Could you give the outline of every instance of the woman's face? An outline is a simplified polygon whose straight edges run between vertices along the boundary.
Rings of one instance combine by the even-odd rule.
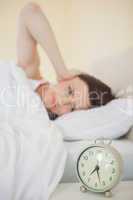
[[[90,105],[89,97],[89,93],[87,84],[78,77],[74,77],[73,79],[67,80],[63,80],[58,83],[58,84],[54,85],[50,84],[48,87],[41,88],[41,96],[44,103],[46,107],[54,113],[58,114],[59,116],[70,112],[74,110],[87,109]]]

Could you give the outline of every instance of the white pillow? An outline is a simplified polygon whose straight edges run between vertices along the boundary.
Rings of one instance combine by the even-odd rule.
[[[90,139],[94,139],[98,138],[103,137],[111,139],[115,139],[126,134],[128,131],[133,125],[133,99],[126,98],[121,98],[113,100],[104,106],[103,106],[95,108],[88,110],[80,110],[65,114],[54,120],[54,123],[61,128],[62,131],[64,135],[64,140],[75,140]]]

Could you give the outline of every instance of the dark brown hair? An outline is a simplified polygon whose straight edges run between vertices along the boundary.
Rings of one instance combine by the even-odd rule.
[[[111,101],[111,100],[115,99],[115,95],[112,92],[111,88],[104,83],[100,80],[96,78],[95,77],[85,73],[82,73],[77,76],[82,80],[88,85],[89,97],[88,97],[90,100],[91,106],[92,108],[104,105]]]
[[[47,108],[46,107],[48,115],[50,120],[54,120],[58,117],[60,116],[58,115],[57,114],[52,112],[52,111]]]
[[[111,88],[101,81],[93,76],[90,75],[85,73],[80,73],[82,74],[78,74],[77,77],[78,77],[82,80],[87,84],[89,93],[89,97],[88,97],[90,100],[91,104],[91,108],[92,108],[104,105],[108,103],[110,101],[114,99],[115,99],[115,95],[112,93]],[[59,117],[58,115],[54,113],[47,109],[48,114],[50,119],[53,120],[54,120],[58,117]]]

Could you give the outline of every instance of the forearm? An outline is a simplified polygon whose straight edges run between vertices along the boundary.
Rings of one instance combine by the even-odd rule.
[[[37,43],[36,41],[31,35],[28,30],[26,26],[25,19],[25,12],[27,12],[27,7],[25,6],[21,11],[18,17],[17,24],[17,33],[16,46],[17,62],[18,66],[22,68],[25,72],[28,78],[36,79],[40,79],[41,77],[40,70],[39,65],[40,67],[40,60],[38,51],[37,47]]]
[[[27,8],[24,13],[25,24],[29,32],[36,42],[40,44],[41,46],[46,52],[49,58],[52,63],[55,70],[57,74],[57,76],[62,76],[67,70],[66,66],[63,59],[56,41],[55,36],[51,27],[46,17],[40,8],[40,7],[35,4],[29,4],[27,7]]]

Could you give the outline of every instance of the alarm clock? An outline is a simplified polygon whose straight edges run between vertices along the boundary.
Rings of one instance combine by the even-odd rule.
[[[92,144],[90,144],[83,148],[78,155],[76,165],[76,173],[80,183],[81,183],[80,190],[83,192],[90,191],[100,193],[105,193],[105,196],[109,197],[113,195],[111,191],[119,182],[120,181],[123,169],[123,162],[120,154],[115,148],[111,146],[111,141],[107,142],[109,141],[102,139],[98,139]]]

